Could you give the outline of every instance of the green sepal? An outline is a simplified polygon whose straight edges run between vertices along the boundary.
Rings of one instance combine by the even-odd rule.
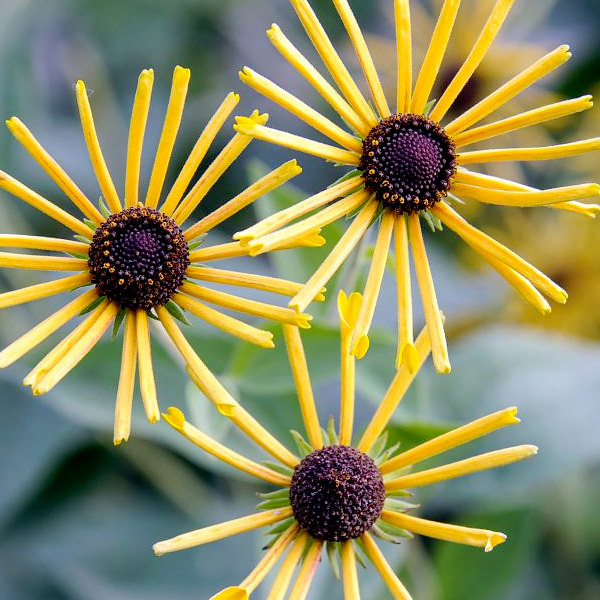
[[[85,238],[87,237],[77,234],[73,235],[73,237],[74,239],[83,243],[89,244],[92,236],[89,237],[91,238]]]
[[[299,452],[302,458],[312,453],[314,449],[310,445],[303,437],[300,433],[292,429],[290,432],[296,443]]]
[[[101,214],[105,217],[103,218],[107,219],[110,217],[112,213],[104,201],[103,197],[101,196],[100,195],[98,204]]]
[[[164,306],[169,313],[169,314],[182,323],[186,325],[192,325],[190,323],[181,309],[176,303],[171,300],[169,300]]]
[[[412,503],[396,498],[390,498],[385,498],[384,507],[386,510],[390,510],[396,512],[405,512],[416,509],[421,505]]]
[[[207,233],[201,233],[188,242],[188,250],[192,250],[196,248],[201,245],[207,236]]]
[[[447,197],[451,202],[455,202],[461,205],[465,205],[466,204],[465,201],[453,194],[449,192]]]
[[[79,317],[89,313],[99,306],[106,298],[106,296],[100,296],[93,301],[87,306],[79,313]]]
[[[126,310],[120,307],[114,320],[112,332],[111,339],[114,339],[117,335],[126,314]]]
[[[421,211],[421,215],[426,222],[433,233],[437,231],[443,231],[443,226],[440,220],[434,215],[428,211]]]
[[[274,463],[269,461],[262,461],[261,464],[269,468],[278,473],[283,474],[281,475],[292,477],[294,470],[284,465],[278,463]]]
[[[147,311],[147,316],[152,319],[156,321],[160,321],[159,317],[152,311],[152,309]]]
[[[393,490],[391,491],[386,491],[386,498],[401,497],[413,497],[412,493],[406,490]]]
[[[334,575],[336,579],[341,580],[340,566],[338,559],[339,547],[339,543],[327,541],[326,544],[326,550],[329,561]]]
[[[373,527],[375,526],[386,534],[391,536],[394,538],[402,538],[411,539],[415,536],[413,534],[405,529],[392,525],[386,522],[381,519],[379,519]],[[371,531],[374,529],[372,527]]]
[[[84,218],[83,221],[87,226],[95,232],[97,228],[97,226],[94,222],[87,218]]]
[[[66,254],[77,259],[88,260],[89,260],[89,257],[90,256],[77,253],[66,252]]]
[[[335,428],[335,420],[333,416],[330,416],[327,427],[327,434],[329,442],[329,445],[335,445],[339,444],[339,440],[337,432]]]
[[[289,494],[287,498],[281,498],[269,500],[266,500],[258,504],[257,507],[258,510],[270,510],[278,508],[286,507],[290,505]]]
[[[380,455],[384,450],[388,440],[388,432],[384,430],[384,433],[380,435],[372,446],[368,453],[368,454],[375,462]]]
[[[380,465],[388,460],[397,453],[401,446],[401,442],[398,442],[388,448],[375,460],[376,464]]]
[[[437,99],[433,99],[426,104],[424,109],[423,114],[425,117],[429,117],[429,116],[433,110],[437,102]]]
[[[354,554],[356,561],[360,564],[362,568],[366,569],[367,567],[366,557],[362,555],[365,554],[363,546],[359,544],[360,540],[359,538],[353,541],[357,542]]]
[[[273,527],[269,529],[266,533],[267,536],[275,535],[276,536],[275,540],[278,539],[279,535],[286,531],[295,521],[295,517],[290,517],[278,523]]]
[[[256,496],[264,500],[274,499],[281,498],[289,498],[289,488],[283,488],[270,492],[266,493],[256,492]]]
[[[358,169],[353,169],[343,175],[335,181],[329,185],[327,189],[331,188],[335,186],[356,176],[361,174],[361,171]]]
[[[400,541],[397,536],[392,535],[386,532],[376,523],[372,526],[370,530],[369,530],[371,534],[380,539],[387,542],[399,545]]]

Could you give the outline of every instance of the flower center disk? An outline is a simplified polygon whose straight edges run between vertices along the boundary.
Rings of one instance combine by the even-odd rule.
[[[98,227],[91,242],[88,262],[92,281],[96,286],[99,294],[117,303],[123,308],[148,310],[155,306],[165,304],[184,280],[185,271],[189,263],[189,249],[183,233],[173,219],[154,209],[142,207],[132,207],[112,215]]]
[[[374,461],[367,455],[354,448],[344,446],[333,445],[316,450],[304,458],[295,469],[290,488],[290,499],[294,515],[300,526],[314,538],[329,541],[343,541],[357,538],[370,529],[380,515],[385,501],[385,491],[382,476]]]
[[[369,133],[363,142],[363,152],[358,168],[363,172],[366,188],[376,193],[376,197],[384,207],[389,207],[400,213],[412,213],[431,208],[434,204],[447,195],[456,171],[455,144],[442,127],[422,115],[410,114],[394,114],[380,121]]]

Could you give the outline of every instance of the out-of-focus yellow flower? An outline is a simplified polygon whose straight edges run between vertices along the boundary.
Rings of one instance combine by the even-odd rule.
[[[296,456],[271,436],[253,437],[278,463],[258,463],[222,445],[189,423],[178,408],[170,408],[164,419],[182,435],[205,451],[236,468],[277,487],[275,491],[259,495],[264,499],[257,513],[183,534],[154,544],[154,552],[158,555],[202,545],[265,526],[275,526],[269,533],[273,538],[267,551],[252,572],[237,586],[227,588],[213,596],[211,600],[247,600],[281,558],[281,564],[266,600],[301,600],[306,598],[323,550],[327,551],[336,572],[340,556],[341,577],[345,600],[360,599],[357,563],[363,552],[378,571],[393,597],[400,600],[410,600],[411,595],[385,558],[374,538],[390,541],[415,534],[490,550],[507,540],[503,533],[433,521],[410,514],[417,506],[406,501],[409,490],[509,464],[537,454],[536,446],[525,445],[489,452],[440,466],[411,472],[415,465],[499,429],[519,422],[514,406],[484,417],[400,453],[398,445],[387,447],[387,424],[431,349],[429,334],[426,329],[418,336],[419,363],[413,373],[401,366],[360,440],[353,446],[355,358],[351,351],[351,339],[360,313],[361,295],[355,292],[348,298],[342,291],[338,298],[341,338],[341,392],[339,429],[331,419],[326,429],[321,428],[301,337],[297,326],[284,325],[284,334],[307,438],[293,431],[301,456]]]
[[[569,289],[569,303],[563,310],[552,312],[544,321],[544,326],[567,333],[588,338],[600,339],[600,314],[598,310],[598,301],[600,295],[600,234],[597,223],[590,221],[578,223],[565,216],[549,214],[541,218],[535,218],[531,215],[517,219],[507,216],[503,221],[503,235],[519,252],[530,256],[551,278],[562,286]],[[504,306],[504,316],[510,320],[531,324],[540,324],[534,313],[515,299],[510,299]]]
[[[137,366],[142,400],[148,420],[153,423],[160,418],[151,354],[149,318],[159,319],[211,401],[222,405],[225,392],[185,338],[174,317],[182,319],[184,310],[232,335],[266,348],[273,347],[272,335],[208,305],[308,328],[310,317],[297,311],[251,300],[206,287],[209,282],[267,291],[291,297],[302,288],[299,283],[205,266],[209,262],[250,253],[237,242],[210,246],[202,243],[203,237],[214,227],[302,171],[294,161],[285,163],[197,222],[184,229],[184,223],[221,176],[252,140],[250,136],[236,134],[188,191],[188,187],[212,143],[239,101],[237,94],[230,93],[210,119],[159,209],[169,162],[181,120],[191,72],[178,66],[174,72],[171,94],[146,196],[140,201],[139,180],[142,149],[154,77],[152,70],[144,70],[139,77],[129,132],[124,199],[120,198],[101,151],[84,82],[77,82],[76,95],[85,140],[102,195],[99,209],[93,204],[16,116],[7,121],[8,128],[78,209],[82,216],[76,217],[0,170],[0,187],[50,217],[75,234],[76,240],[5,234],[0,235],[0,247],[57,252],[64,256],[0,252],[0,267],[77,273],[68,277],[0,294],[0,309],[88,286],[92,286],[0,352],[0,369],[9,366],[77,316],[89,313],[24,379],[37,396],[48,392],[87,355],[114,322],[114,332],[124,320],[124,337],[115,415],[114,444],[128,440]],[[318,245],[323,242],[316,229],[290,243],[284,241],[277,249],[302,245]],[[264,126],[267,116],[255,112],[249,118]]]
[[[454,232],[495,268],[528,301],[545,315],[551,308],[545,297],[564,304],[568,294],[533,265],[467,222],[456,209],[465,200],[512,207],[544,206],[594,217],[600,207],[579,201],[600,195],[600,185],[585,184],[542,190],[472,170],[471,165],[494,162],[550,160],[600,149],[600,138],[540,147],[469,150],[472,144],[591,108],[591,96],[550,104],[481,125],[483,121],[512,99],[566,62],[571,55],[567,46],[561,46],[542,57],[456,117],[447,115],[487,54],[515,0],[497,0],[467,57],[435,102],[431,100],[459,10],[460,0],[445,0],[419,72],[413,84],[410,0],[394,0],[397,56],[397,80],[395,105],[389,105],[364,37],[347,0],[332,0],[354,47],[368,85],[370,99],[365,96],[345,66],[307,0],[289,0],[336,86],[336,90],[274,24],[267,35],[280,53],[312,85],[340,116],[342,127],[273,82],[246,66],[241,73],[242,81],[291,112],[334,143],[324,143],[261,125],[247,118],[237,117],[236,131],[355,169],[327,189],[238,233],[234,236],[255,255],[348,215],[356,215],[336,246],[289,305],[303,311],[322,287],[333,276],[375,221],[379,232],[364,292],[364,300],[351,347],[359,358],[367,352],[369,331],[392,239],[395,245],[399,327],[397,363],[415,364],[409,258],[410,246],[426,319],[432,338],[434,363],[438,372],[450,372],[447,345],[421,229],[421,216],[436,230],[443,225]]]

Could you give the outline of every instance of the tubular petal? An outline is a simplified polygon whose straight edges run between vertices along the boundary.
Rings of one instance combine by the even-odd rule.
[[[472,226],[444,202],[439,202],[432,211],[447,227],[451,229],[469,245],[493,256],[528,279],[541,291],[547,296],[557,302],[564,304],[568,297],[567,293],[540,271],[528,263],[516,254],[492,238]]]
[[[286,531],[282,533],[272,546],[265,553],[257,565],[244,581],[240,585],[241,588],[247,589],[249,594],[255,590],[278,561],[289,546],[296,536],[299,528],[295,521]]]
[[[368,425],[357,447],[361,452],[368,453],[387,425],[393,413],[405,394],[421,366],[428,356],[431,350],[431,344],[428,331],[426,326],[421,332],[417,338],[415,345],[417,350],[418,362],[417,368],[412,372],[404,365],[399,368],[385,395]]]
[[[157,399],[151,352],[151,345],[148,318],[147,312],[143,309],[139,309],[135,312],[136,328],[136,334],[140,388],[143,403],[147,419],[150,423],[154,423],[160,419],[160,412]]]
[[[291,508],[281,508],[276,510],[265,511],[183,534],[173,538],[154,544],[153,551],[157,556],[205,544],[228,537],[276,523],[289,517],[292,513]]]
[[[88,268],[88,261],[82,259],[47,256],[40,256],[0,252],[0,267],[38,270],[49,271],[86,271]]]
[[[350,165],[354,166],[358,165],[360,157],[358,153],[341,149],[331,145],[319,142],[283,131],[255,124],[245,117],[236,117],[236,124],[233,128],[238,132],[268,142],[301,152],[322,158],[335,163]]]
[[[360,594],[356,564],[356,560],[352,539],[341,543],[341,552],[342,580],[344,595],[344,600],[360,600]]]
[[[394,224],[394,211],[387,210],[383,212],[368,276],[363,293],[363,298],[352,337],[351,346],[352,353],[359,359],[363,358],[368,348],[368,333],[374,314],[375,308],[386,267]]]
[[[79,210],[97,225],[103,222],[104,218],[101,214],[54,159],[49,154],[21,121],[17,117],[13,117],[6,122],[10,131],[55,182],[58,186],[71,200]]]
[[[160,210],[166,214],[171,215],[178,205],[201,162],[205,156],[212,143],[239,101],[239,96],[231,92],[225,98],[219,107],[209,121],[200,135],[190,154],[186,160],[176,180]]]
[[[217,156],[183,199],[173,213],[172,217],[178,224],[182,224],[192,213],[216,182],[239,156],[252,140],[252,138],[241,134],[236,134]],[[259,115],[256,111],[250,118],[244,117],[252,123],[261,122],[266,122],[267,115]]]
[[[457,148],[459,148],[529,126],[541,123],[589,109],[593,106],[592,96],[588,95],[579,98],[558,102],[527,111],[514,116],[468,130],[453,137]]]
[[[320,561],[324,541],[312,539],[310,546],[303,559],[302,564],[293,587],[288,597],[288,600],[305,600],[309,591],[310,585]]]
[[[57,363],[41,374],[41,376],[32,386],[34,395],[42,395],[48,392],[68,374],[90,351],[98,342],[104,334],[114,319],[118,311],[117,305],[112,302],[106,302],[101,311],[88,330],[83,333],[73,344],[69,346],[66,352],[59,358]]]
[[[187,439],[206,452],[239,470],[277,486],[289,486],[290,478],[276,472],[269,468],[259,464],[230,449],[212,438],[187,422],[182,412],[174,407],[170,407],[167,414],[163,414],[164,420]]]
[[[516,416],[517,412],[517,407],[509,407],[473,421],[465,425],[450,431],[412,448],[383,463],[380,467],[380,471],[384,474],[390,473],[417,463],[484,436],[503,427],[521,422]]]
[[[83,294],[60,309],[13,342],[0,352],[0,368],[5,368],[20,358],[77,315],[99,296],[94,287]]]
[[[225,203],[205,217],[196,223],[185,232],[186,239],[194,239],[202,234],[207,232],[230,217],[237,213],[257,199],[275,189],[284,183],[302,172],[302,170],[294,159],[285,163],[278,168],[272,171],[246,189],[231,200]]]
[[[137,349],[135,314],[131,311],[127,311],[125,319],[121,365],[115,408],[114,435],[114,445],[119,445],[123,442],[127,442],[130,435],[132,407],[135,381]]]
[[[290,0],[306,32],[329,72],[348,102],[367,125],[374,126],[377,122],[377,118],[339,56],[314,12],[306,0]]]
[[[315,449],[323,448],[323,441],[311,383],[305,354],[302,342],[298,328],[291,325],[283,324],[283,330],[284,338],[297,393],[298,399],[303,420],[310,444]]]
[[[372,537],[369,533],[365,533],[361,538],[366,554],[378,571],[383,580],[386,584],[390,592],[395,600],[412,600],[411,596],[385,558],[383,554],[376,544]]]
[[[412,46],[411,33],[410,0],[394,0],[394,9],[395,21],[398,69],[397,82],[397,113],[407,113],[411,104],[412,82]]]
[[[293,574],[303,555],[309,540],[309,535],[302,531],[295,538],[287,555],[283,561],[279,571],[273,583],[266,600],[283,600],[289,587]]]
[[[243,246],[247,245],[251,240],[264,236],[286,225],[294,220],[307,214],[335,200],[353,192],[356,188],[362,185],[363,181],[362,177],[358,176],[341,182],[330,187],[325,190],[273,215],[242,231],[234,234],[233,238],[240,241]]]
[[[317,70],[307,58],[302,55],[283,33],[277,24],[273,24],[267,32],[270,41],[281,54],[316,90],[354,131],[366,136],[370,128],[357,114],[351,106]]]
[[[174,319],[164,307],[159,306],[156,310],[157,314],[163,325],[187,364],[187,370],[194,383],[215,406],[220,412],[226,416],[254,441],[282,463],[292,468],[298,464],[299,460],[279,442],[246,411],[239,404],[227,391],[197,355],[177,325]]]
[[[496,546],[505,542],[507,538],[505,534],[488,530],[457,526],[428,520],[402,513],[397,513],[384,510],[381,517],[384,521],[417,534],[455,543],[485,548],[486,553],[490,551]]]
[[[338,144],[353,152],[362,153],[362,145],[359,140],[298,98],[247,66],[239,73],[240,80],[256,91],[282,107],[289,112]]]
[[[537,454],[538,447],[529,445],[515,447],[489,452],[434,468],[406,475],[387,481],[385,485],[386,491],[397,490],[419,487],[463,476],[481,471],[495,468],[525,459]]]
[[[286,296],[292,296],[301,289],[302,284],[278,278],[267,276],[243,273],[207,267],[189,267],[186,271],[186,277],[214,283],[236,286],[248,287],[253,289],[280,294]],[[324,295],[325,290],[325,289],[321,290]],[[319,299],[324,300],[324,296]]]
[[[571,56],[568,45],[562,45],[540,59],[485,98],[444,127],[446,131],[450,136],[456,135],[482,120],[522,91],[567,61]]]
[[[75,85],[77,103],[83,132],[91,162],[102,193],[111,212],[116,213],[120,212],[122,208],[115,186],[105,161],[98,138],[90,105],[86,88],[84,82],[80,80]]]
[[[383,88],[378,76],[377,71],[358,22],[350,7],[348,0],[333,0],[335,6],[353,45],[369,87],[380,118],[385,118],[389,116],[390,112]]]
[[[398,328],[398,343],[396,365],[398,369],[404,364],[412,374],[416,369],[418,362],[418,356],[414,342],[412,295],[411,277],[409,259],[409,245],[407,223],[404,215],[397,215],[394,224],[394,238],[395,264],[397,292]]]
[[[370,200],[355,218],[329,255],[311,277],[300,292],[290,301],[289,306],[298,311],[304,310],[319,292],[322,287],[329,281],[365,233],[378,209],[378,202]]]
[[[16,197],[80,235],[91,240],[93,234],[93,230],[81,221],[68,213],[32,190],[20,182],[2,171],[0,171],[0,187]]]
[[[164,183],[174,145],[181,121],[190,78],[190,70],[177,66],[173,74],[171,91],[162,131],[157,150],[145,202],[146,206],[153,208],[157,207]]]
[[[365,204],[372,194],[364,189],[340,199],[303,220],[268,234],[263,237],[251,240],[248,244],[251,257],[267,252],[280,245],[285,241],[299,239],[313,231],[319,231],[323,227],[358,209]]]
[[[0,310],[9,307],[48,297],[60,293],[72,290],[80,286],[85,285],[90,282],[90,277],[88,273],[82,273],[64,278],[49,282],[30,286],[23,288],[0,294]]]
[[[232,335],[256,345],[266,348],[274,348],[273,335],[271,332],[261,330],[214,309],[194,299],[177,292],[172,298],[175,303],[185,310],[187,310],[204,321]]]
[[[441,314],[438,305],[432,277],[427,257],[418,214],[414,213],[408,216],[408,226],[415,269],[422,299],[423,307],[431,341],[433,359],[436,370],[440,373],[449,373],[451,368]]]
[[[130,123],[127,151],[125,191],[125,207],[135,207],[138,202],[138,191],[142,150],[154,78],[153,69],[144,69],[138,79],[138,84],[135,96]]]
[[[209,289],[194,283],[184,282],[179,289],[182,292],[199,299],[229,309],[263,318],[270,319],[298,326],[304,328],[309,328],[312,317],[287,308],[283,308],[256,301],[246,299],[219,291]]]
[[[419,74],[415,85],[412,99],[411,112],[421,114],[424,110],[439,71],[454,24],[460,3],[460,0],[445,0]]]
[[[450,83],[446,88],[431,113],[430,118],[436,122],[441,121],[482,61],[502,26],[515,0],[497,0],[493,9],[482,31],[468,56],[464,61]]]

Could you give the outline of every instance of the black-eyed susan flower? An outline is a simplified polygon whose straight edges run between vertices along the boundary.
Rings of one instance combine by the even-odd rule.
[[[185,223],[215,183],[253,139],[238,132],[190,187],[198,167],[238,102],[238,96],[230,92],[206,125],[168,193],[163,193],[167,170],[181,120],[191,71],[177,66],[174,72],[171,94],[145,198],[140,197],[140,162],[153,81],[153,70],[144,70],[139,77],[129,130],[124,198],[119,196],[100,147],[84,82],[76,84],[76,95],[84,136],[102,195],[99,209],[94,205],[16,116],[7,121],[8,128],[69,198],[81,214],[78,218],[1,171],[0,187],[54,219],[75,234],[76,240],[17,235],[0,235],[0,246],[66,253],[69,257],[0,252],[0,267],[75,272],[67,277],[0,294],[0,309],[88,286],[78,296],[0,352],[0,368],[10,365],[70,321],[85,313],[89,313],[24,379],[37,396],[50,390],[85,357],[113,323],[115,332],[124,321],[124,334],[121,368],[116,405],[114,439],[116,444],[128,439],[137,366],[142,400],[148,420],[153,423],[160,417],[152,364],[149,319],[158,319],[196,375],[204,382],[208,398],[213,400],[214,377],[197,356],[174,319],[188,312],[232,335],[266,348],[273,346],[272,335],[220,311],[225,309],[308,328],[310,316],[208,287],[212,283],[256,289],[292,297],[302,286],[289,281],[207,266],[210,262],[248,254],[248,249],[235,242],[209,246],[201,242],[206,233],[266,193],[301,172],[295,161],[283,164],[204,217],[186,227]],[[285,242],[279,247],[321,244],[317,229],[291,243]],[[267,117],[255,111],[249,118],[264,125]]]
[[[328,189],[266,219],[234,236],[256,254],[268,251],[278,244],[348,215],[355,215],[344,235],[289,305],[304,311],[320,288],[332,277],[375,221],[378,225],[377,238],[352,345],[353,352],[360,358],[367,350],[369,329],[393,238],[398,296],[398,362],[414,368],[416,357],[413,333],[409,253],[411,249],[425,315],[432,339],[434,364],[439,372],[450,371],[447,346],[421,228],[421,216],[435,230],[447,226],[493,266],[526,300],[543,314],[551,311],[547,298],[564,304],[568,293],[532,265],[467,222],[455,209],[466,200],[496,205],[525,207],[544,206],[594,217],[600,207],[580,201],[600,194],[598,184],[584,184],[541,190],[472,170],[471,165],[502,161],[534,161],[554,159],[600,149],[600,138],[544,147],[468,150],[475,143],[588,109],[592,105],[591,96],[556,102],[483,124],[485,119],[571,57],[568,46],[561,46],[533,63],[456,117],[448,119],[447,114],[474,75],[505,20],[514,0],[497,0],[478,38],[437,101],[430,98],[439,74],[461,1],[445,0],[420,69],[413,86],[410,0],[394,0],[397,55],[397,89],[395,107],[388,103],[365,39],[347,0],[332,0],[354,46],[372,98],[366,97],[345,66],[307,0],[289,0],[337,88],[291,43],[276,24],[269,29],[267,36],[284,58],[309,82],[340,117],[344,128],[247,66],[241,73],[242,81],[285,108],[336,144],[324,143],[271,128],[242,117],[237,119],[236,131],[354,168]]]
[[[509,408],[476,420],[405,451],[399,451],[399,445],[387,447],[386,426],[415,375],[405,365],[400,368],[369,424],[357,443],[353,445],[355,358],[351,351],[351,341],[361,306],[361,296],[356,292],[348,298],[342,291],[338,303],[341,320],[341,396],[339,429],[331,419],[326,429],[321,428],[300,334],[297,327],[284,324],[284,335],[307,437],[293,431],[299,452],[297,457],[288,450],[281,453],[282,444],[275,439],[274,445],[261,436],[262,445],[279,463],[256,462],[227,448],[189,423],[178,408],[170,408],[165,420],[181,434],[205,451],[240,470],[277,487],[274,491],[258,494],[263,500],[257,513],[180,535],[153,545],[157,556],[201,545],[269,525],[272,538],[264,555],[255,568],[240,584],[217,593],[212,600],[247,600],[281,558],[281,565],[267,596],[267,600],[300,600],[306,597],[323,550],[327,552],[334,568],[341,576],[345,600],[356,600],[360,597],[356,563],[366,557],[379,572],[394,598],[406,600],[412,597],[386,560],[374,538],[391,541],[416,534],[491,550],[506,540],[504,533],[438,522],[410,514],[418,507],[407,501],[416,488],[518,461],[537,453],[536,446],[524,445],[490,452],[437,467],[412,470],[422,462],[501,428],[518,422],[515,408]],[[425,328],[416,341],[421,364],[430,351],[429,334]]]

